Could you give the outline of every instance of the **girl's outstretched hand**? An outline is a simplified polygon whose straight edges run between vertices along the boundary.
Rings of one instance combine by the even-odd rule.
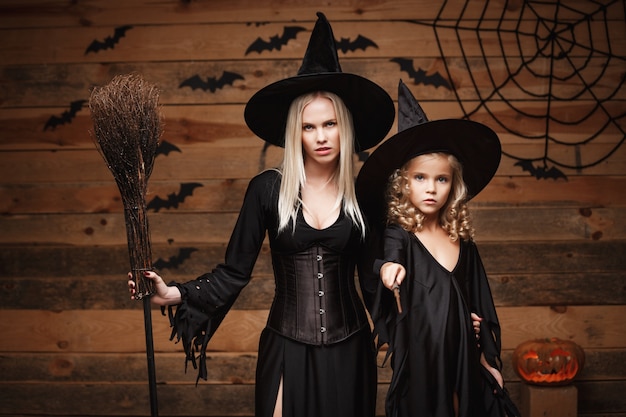
[[[385,287],[391,290],[395,287],[399,286],[405,278],[406,274],[406,270],[401,264],[392,262],[387,262],[382,265],[380,272],[380,276],[383,283]]]
[[[168,286],[160,276],[153,271],[143,271],[144,277],[153,280],[155,289],[155,293],[150,296],[152,303],[158,305],[170,305],[179,304],[181,301],[181,294],[177,287],[173,286]],[[132,272],[128,272],[128,286],[130,294],[130,298],[134,301],[136,292],[136,284],[133,278]]]

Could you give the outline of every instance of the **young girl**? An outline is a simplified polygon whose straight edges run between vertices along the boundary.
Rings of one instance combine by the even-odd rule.
[[[406,85],[399,83],[399,128],[403,130],[380,146],[363,165],[357,181],[357,194],[373,230],[382,233],[381,258],[375,261],[373,268],[381,283],[371,312],[380,344],[388,343],[393,374],[386,401],[387,417],[425,416],[430,417],[478,417],[507,415],[497,399],[504,395],[500,358],[500,328],[486,275],[473,238],[474,231],[466,202],[485,187],[497,170],[501,153],[500,143],[495,133],[484,125],[464,120],[445,120],[428,122]],[[398,305],[391,294],[399,291]],[[476,334],[474,328],[479,322],[481,331]],[[414,125],[407,118],[418,121]]]
[[[318,18],[302,66],[297,76],[276,82],[257,92],[247,104],[244,116],[252,131],[268,142],[285,148],[282,167],[261,172],[251,180],[222,264],[190,282],[168,285],[153,271],[145,272],[146,277],[155,281],[156,294],[150,297],[155,304],[177,307],[172,322],[176,333],[182,340],[189,360],[195,360],[196,347],[200,352],[200,377],[207,379],[205,350],[211,337],[249,279],[267,233],[276,285],[275,294],[266,325],[260,337],[256,376],[256,417],[374,417],[377,382],[376,352],[366,312],[353,279],[365,239],[366,226],[355,195],[353,162],[354,152],[368,149],[382,140],[391,127],[395,115],[392,98],[379,86],[360,76],[341,72],[331,28],[323,15]],[[129,283],[131,298],[136,292],[132,279]]]

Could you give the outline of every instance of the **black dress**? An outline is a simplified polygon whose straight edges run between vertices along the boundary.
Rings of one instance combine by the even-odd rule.
[[[479,417],[504,415],[494,396],[490,379],[479,361],[481,350],[492,367],[500,370],[500,328],[486,275],[475,244],[470,241],[461,241],[458,262],[453,270],[449,271],[438,263],[416,236],[397,225],[389,225],[384,232],[384,259],[375,263],[376,273],[384,262],[391,261],[402,264],[407,270],[406,278],[400,286],[403,314],[398,314],[391,292],[379,283],[377,298],[371,314],[379,337],[379,344],[388,343],[393,374],[386,400],[386,416],[391,417],[454,417],[453,396],[458,394],[459,417]],[[478,347],[470,315],[473,311],[482,317],[480,347]]]
[[[299,212],[294,230],[289,224],[285,232],[278,233],[277,201],[281,175],[277,171],[269,170],[258,175],[250,182],[239,217],[228,245],[225,261],[212,271],[186,284],[177,284],[184,300],[170,316],[174,329],[172,335],[182,339],[188,360],[195,362],[195,352],[199,353],[200,363],[199,378],[206,378],[205,350],[210,339],[242,289],[248,283],[266,233],[269,238],[276,283],[276,290],[266,327],[261,334],[258,356],[256,382],[256,417],[272,417],[281,376],[283,380],[283,417],[374,417],[377,384],[376,351],[364,307],[358,296],[354,276],[361,245],[360,233],[349,218],[342,213],[333,225],[321,230],[310,227]]]

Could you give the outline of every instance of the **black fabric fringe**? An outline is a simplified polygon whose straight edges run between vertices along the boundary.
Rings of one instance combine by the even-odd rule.
[[[484,393],[483,391],[485,406],[489,416],[514,417],[521,417],[521,413],[511,399],[507,389],[500,386],[495,378],[482,364],[480,367],[485,382]]]
[[[182,342],[185,355],[185,372],[187,372],[188,365],[191,361],[193,368],[198,370],[196,381],[196,386],[200,379],[207,380],[206,350],[211,338],[222,321],[228,308],[223,309],[221,313],[216,311],[208,312],[206,304],[202,302],[201,297],[194,297],[194,291],[189,291],[185,284],[171,283],[179,288],[182,296],[181,304],[167,307],[171,330],[170,340],[176,339],[176,343]],[[162,314],[165,315],[165,307],[161,307]]]

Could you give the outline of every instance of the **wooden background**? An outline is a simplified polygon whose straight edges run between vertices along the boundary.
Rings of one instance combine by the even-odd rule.
[[[245,126],[242,109],[251,95],[266,84],[296,74],[319,9],[327,14],[338,39],[364,35],[378,46],[339,54],[343,70],[371,78],[396,98],[399,78],[407,82],[431,119],[464,116],[453,90],[431,85],[416,85],[392,58],[404,57],[429,74],[446,74],[433,27],[407,22],[403,18],[433,22],[445,1],[403,0],[274,1],[270,0],[84,0],[3,0],[0,4],[0,285],[0,416],[149,416],[148,393],[142,307],[128,299],[125,275],[129,265],[120,195],[89,134],[92,125],[86,104],[92,86],[106,84],[114,75],[135,71],[159,86],[165,119],[164,140],[178,149],[158,156],[150,183],[150,198],[177,193],[182,183],[200,184],[178,207],[149,212],[154,257],[165,279],[192,280],[221,261],[248,180],[262,169],[280,161],[280,149],[264,146]],[[577,382],[579,416],[626,416],[626,198],[626,146],[618,146],[624,139],[625,87],[625,76],[626,28],[623,1],[603,0],[609,11],[610,48],[617,57],[606,67],[603,60],[591,60],[585,70],[601,74],[602,105],[621,128],[609,128],[587,145],[550,147],[551,158],[583,164],[618,149],[600,164],[584,169],[561,169],[567,178],[538,179],[515,165],[516,159],[505,156],[494,180],[472,204],[480,247],[503,328],[504,377],[514,399],[519,400],[521,383],[512,370],[510,355],[518,344],[528,339],[554,336],[574,341],[584,347],[588,361]],[[253,384],[258,340],[274,290],[267,248],[263,249],[251,281],[209,346],[209,381],[196,387],[194,370],[184,373],[181,346],[169,341],[168,321],[153,309],[159,408],[162,416],[253,416]],[[482,92],[491,86],[480,56],[486,55],[502,73],[505,64],[492,32],[485,32],[485,50],[469,40],[460,47],[454,31],[439,32],[458,97],[469,107],[479,99],[469,74]],[[525,139],[507,131],[482,109],[472,116],[497,130],[508,155],[529,158],[544,155],[545,141]],[[541,134],[546,124],[524,117],[494,96],[491,108],[519,132]],[[576,120],[600,98],[589,94],[550,103],[561,120]],[[252,41],[280,34],[286,25],[306,28],[279,50],[245,53]],[[243,77],[212,91],[178,86],[192,75],[219,78],[225,70]],[[592,118],[560,129],[560,138],[571,143],[599,131],[607,119]],[[546,107],[546,98],[529,99],[512,83],[499,92],[528,112]],[[471,9],[464,15],[468,22],[496,22],[506,1],[491,1],[485,17]],[[103,40],[125,25],[131,26],[112,48],[87,53],[92,40]],[[391,370],[380,368],[378,407],[380,415]],[[525,88],[547,92],[553,80],[527,76]],[[554,96],[569,94],[579,80],[575,77],[552,86]],[[588,29],[597,39],[606,36],[602,19],[591,19]],[[596,7],[590,1],[567,0],[571,9]],[[464,0],[447,1],[446,10],[462,10]],[[514,16],[522,2],[508,2],[507,15]],[[513,51],[520,45],[505,39],[505,50]],[[75,101],[78,111],[62,120]],[[562,20],[576,19],[563,8]],[[469,56],[466,68],[460,50]]]

